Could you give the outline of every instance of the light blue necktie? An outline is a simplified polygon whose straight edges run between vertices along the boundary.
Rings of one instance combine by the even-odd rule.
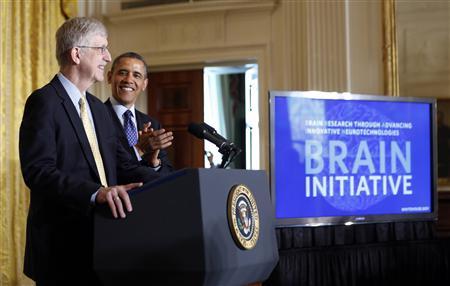
[[[138,139],[137,135],[137,131],[133,121],[132,119],[133,115],[131,111],[129,110],[128,110],[123,114],[124,122],[124,128],[128,143],[129,143],[129,146],[133,146],[137,144],[137,139]]]

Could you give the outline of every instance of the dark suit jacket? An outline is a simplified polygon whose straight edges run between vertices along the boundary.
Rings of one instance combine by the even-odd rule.
[[[110,100],[108,99],[105,103],[114,119],[116,130],[116,132],[121,134],[120,141],[125,149],[127,149],[135,160],[138,161],[134,148],[129,146],[123,127],[114,109]],[[138,130],[142,130],[145,123],[151,122],[151,127],[156,130],[159,130],[161,127],[160,123],[155,119],[150,117],[136,109],[135,110],[137,125]],[[161,167],[158,171],[158,173],[169,173],[173,171],[173,167],[171,163],[165,150],[160,150],[158,157],[161,161]],[[139,163],[146,165],[145,159]]]
[[[92,210],[91,197],[101,185],[93,156],[79,114],[56,75],[50,83],[32,93],[26,103],[20,131],[19,146],[22,172],[26,184],[30,189],[30,204],[27,222],[27,231],[24,273],[33,279],[44,284],[77,285],[85,285],[94,284],[91,279],[95,276],[92,271]],[[109,112],[104,104],[91,94],[87,93],[87,100],[90,106],[107,179],[109,186],[134,182],[146,182],[157,178],[160,176],[150,168],[141,166],[135,162],[119,141]]]

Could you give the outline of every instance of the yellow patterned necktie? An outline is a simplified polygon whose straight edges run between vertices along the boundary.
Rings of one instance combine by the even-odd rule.
[[[79,103],[80,107],[80,116],[87,136],[94,158],[97,168],[97,170],[100,176],[101,184],[105,187],[107,187],[107,182],[103,162],[99,149],[98,143],[96,137],[91,121],[89,118],[86,106],[86,100],[85,96],[81,96]]]

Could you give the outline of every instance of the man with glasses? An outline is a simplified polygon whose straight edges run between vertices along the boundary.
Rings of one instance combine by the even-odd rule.
[[[105,103],[110,111],[111,115],[114,119],[116,128],[118,133],[122,134],[121,139],[122,144],[139,163],[154,168],[154,170],[160,173],[170,173],[173,169],[172,164],[168,158],[167,153],[164,149],[171,146],[173,138],[172,132],[162,129],[159,122],[140,111],[135,108],[136,101],[138,97],[147,87],[149,70],[144,58],[139,54],[132,52],[128,52],[118,56],[113,62],[111,69],[107,75],[108,84],[111,84],[111,96]]]
[[[99,51],[102,55],[104,55],[108,53],[109,53],[109,51],[107,47],[105,46],[86,46],[80,45],[82,46],[78,46],[78,48],[86,48],[95,49]]]
[[[22,171],[25,183],[30,189],[30,205],[28,214],[24,272],[39,285],[100,285],[93,270],[92,259],[93,224],[92,209],[99,204],[107,204],[115,218],[125,218],[127,212],[133,211],[127,191],[160,177],[153,169],[137,164],[120,143],[113,124],[113,120],[106,106],[86,90],[95,83],[104,80],[104,68],[112,59],[107,47],[107,31],[102,23],[92,18],[74,18],[65,22],[56,33],[56,56],[61,70],[48,84],[32,93],[26,103],[20,131],[19,146]]]

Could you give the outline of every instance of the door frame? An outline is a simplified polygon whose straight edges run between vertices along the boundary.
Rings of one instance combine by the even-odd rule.
[[[269,137],[269,114],[268,93],[270,84],[268,76],[270,68],[269,59],[270,59],[268,46],[264,44],[259,45],[241,46],[222,48],[210,48],[202,50],[176,51],[150,52],[141,54],[148,60],[150,67],[150,74],[153,72],[196,69],[218,64],[230,64],[238,62],[245,62],[252,61],[258,64],[259,115],[260,125],[260,165],[261,169],[270,170],[270,164],[269,147],[270,142]],[[139,102],[147,106],[146,102]]]

